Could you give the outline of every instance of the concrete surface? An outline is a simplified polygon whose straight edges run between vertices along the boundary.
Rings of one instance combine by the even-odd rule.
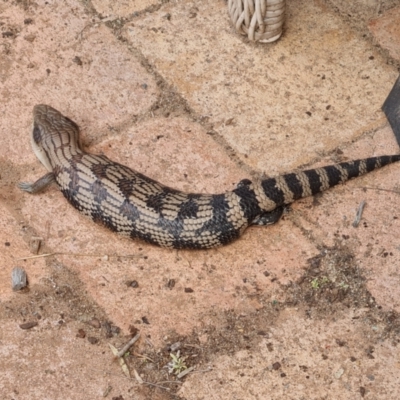
[[[399,165],[392,165],[311,199],[304,199],[292,205],[278,224],[264,228],[250,228],[237,243],[210,251],[181,251],[161,249],[114,235],[77,214],[54,187],[34,197],[20,192],[15,186],[21,180],[32,181],[46,173],[30,149],[31,110],[36,103],[48,103],[80,124],[84,146],[91,152],[102,153],[153,178],[183,191],[216,192],[232,189],[241,178],[288,172],[295,168],[314,167],[357,158],[398,152],[396,141],[380,108],[396,78],[400,64],[399,40],[400,10],[396,1],[359,0],[353,4],[341,0],[289,1],[283,39],[271,45],[254,44],[236,35],[229,22],[225,0],[195,2],[186,0],[156,1],[0,1],[0,228],[0,399],[186,399],[394,399],[400,397],[400,276]],[[126,377],[108,344],[119,348],[138,331],[142,336],[125,357],[132,378]],[[11,269],[17,265],[27,269],[29,288],[17,293],[11,290]],[[179,351],[186,366],[194,369],[179,379],[166,366]],[[359,228],[351,226],[360,202],[367,201]],[[42,244],[37,258],[32,243],[38,236]]]

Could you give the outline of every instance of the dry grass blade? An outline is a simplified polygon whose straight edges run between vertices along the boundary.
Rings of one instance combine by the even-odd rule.
[[[17,257],[18,262],[20,260],[26,260],[54,256],[58,256],[83,257],[96,257],[103,258],[107,260],[114,257],[117,258],[142,258],[145,256],[137,255],[119,255],[115,254],[111,255],[97,254],[92,254],[70,253],[58,252],[54,252],[52,253],[48,253],[37,255],[18,258]]]
[[[114,345],[109,344],[109,346],[111,350],[115,357],[117,357],[119,361],[119,363],[126,377],[130,378],[130,373],[128,368],[123,358],[118,356],[119,352],[118,349],[113,346]]]

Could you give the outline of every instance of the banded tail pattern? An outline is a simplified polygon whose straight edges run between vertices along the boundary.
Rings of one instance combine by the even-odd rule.
[[[400,161],[400,155],[392,155],[388,156],[374,157],[351,161],[323,167],[281,175],[277,177],[264,180],[261,183],[265,196],[271,201],[275,203],[275,207],[289,204],[298,199],[314,195],[339,184],[360,176],[389,164]]]

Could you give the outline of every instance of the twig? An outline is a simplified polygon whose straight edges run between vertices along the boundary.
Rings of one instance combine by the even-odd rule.
[[[396,190],[380,188],[376,187],[358,187],[358,189],[360,189],[364,190],[365,189],[370,190],[383,191],[398,194],[400,194],[400,191]]]
[[[122,369],[124,374],[129,378],[130,378],[130,373],[125,361],[122,357],[118,357],[118,360],[120,365]],[[113,345],[109,343],[109,346],[113,354],[117,357],[118,353],[118,351]]]
[[[128,350],[140,337],[140,333],[138,333],[124,345],[121,350],[120,349],[116,355],[116,357],[123,357],[123,356]]]
[[[137,255],[110,255],[92,254],[70,253],[58,252],[54,252],[52,253],[48,253],[37,255],[18,258],[17,260],[26,260],[54,256],[59,255],[77,257],[96,257],[107,258],[107,259],[112,257],[121,258],[142,258],[145,256]]]
[[[184,347],[189,348],[196,348],[202,350],[203,350],[203,347],[199,346],[200,345],[188,344],[184,344]]]
[[[356,228],[359,225],[366,202],[363,200],[360,204],[357,211],[355,219],[352,225],[352,226]]]
[[[134,367],[133,370],[133,371],[136,379],[139,384],[143,384],[145,383],[138,373]]]
[[[153,363],[155,363],[155,361],[149,357],[145,355],[134,352],[133,351],[133,355],[141,359],[147,360]]]
[[[127,365],[123,357],[128,350],[140,337],[140,333],[137,333],[134,337],[129,340],[122,348],[122,349],[118,351],[114,346],[109,343],[109,346],[115,357],[118,358],[121,367],[125,375],[129,378],[130,378],[130,373]],[[142,383],[142,381],[136,370],[134,369],[134,373],[136,378],[139,382],[140,383]]]
[[[211,367],[207,368],[209,369],[199,370],[194,370],[193,373],[200,373],[209,372],[213,370],[213,368]]]
[[[163,383],[176,384],[182,384],[182,382],[176,381],[163,381],[155,383],[148,382],[143,380],[139,375],[136,370],[137,369],[133,369],[134,374],[136,379],[138,382],[138,383],[155,387],[169,391],[172,390],[169,388],[161,385],[159,385]]]
[[[170,388],[156,384],[144,381],[143,380],[143,384],[151,386],[156,387],[169,391],[171,390]]]
[[[42,258],[52,256],[57,254],[59,253],[46,253],[48,254],[34,255],[35,256],[22,257],[17,259],[18,261],[23,260],[27,260],[31,259]]]
[[[85,25],[83,29],[76,35],[76,39],[80,41],[81,40],[83,39],[83,32],[87,29],[92,27],[101,22],[102,21],[95,21],[95,22],[87,24],[88,25]]]
[[[151,347],[154,348],[154,346],[151,341],[147,338],[145,338],[145,342]]]
[[[107,397],[110,392],[111,392],[112,388],[112,387],[110,384],[106,389],[103,394],[103,397]]]
[[[193,366],[191,367],[190,367],[186,369],[179,374],[177,375],[177,379],[181,379],[182,378],[194,370],[195,367]]]

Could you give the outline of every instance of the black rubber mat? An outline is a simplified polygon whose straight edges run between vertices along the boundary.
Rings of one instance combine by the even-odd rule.
[[[391,126],[400,147],[400,76],[399,76],[391,91],[388,96],[383,105],[382,108]]]

